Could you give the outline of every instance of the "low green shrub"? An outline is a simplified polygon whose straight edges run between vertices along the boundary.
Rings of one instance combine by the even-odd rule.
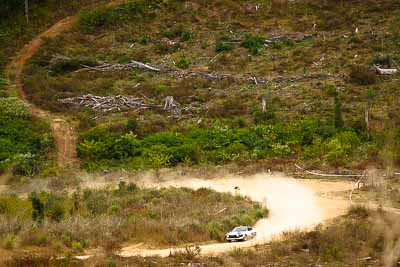
[[[263,48],[265,42],[265,38],[262,37],[257,35],[253,36],[252,35],[248,35],[245,40],[241,43],[242,47],[247,48],[251,54],[256,55],[258,55],[260,51],[261,48]]]
[[[82,135],[78,147],[78,154],[86,169],[90,170],[127,167],[134,169],[152,168],[157,169],[184,164],[221,164],[233,161],[266,159],[271,158],[288,158],[299,157],[307,160],[318,159],[335,167],[341,164],[350,164],[355,157],[367,143],[368,139],[364,140],[364,134],[348,128],[336,128],[334,122],[311,119],[306,119],[289,123],[265,121],[266,124],[259,124],[247,126],[245,122],[239,126],[235,123],[228,124],[216,123],[209,128],[188,127],[184,131],[178,132],[174,130],[149,134],[141,138],[131,133],[113,133],[105,129],[93,129]]]
[[[0,98],[0,172],[5,172],[10,166],[15,175],[32,176],[39,174],[41,167],[47,164],[48,156],[54,147],[53,139],[49,133],[48,125],[44,124],[43,122],[33,121],[25,105],[19,100],[15,98]]]
[[[233,50],[234,46],[232,43],[225,41],[220,41],[216,43],[215,51],[219,53],[222,52],[229,51]]]
[[[0,98],[0,116],[2,117],[13,118],[17,117],[18,118],[24,118],[26,119],[30,117],[30,115],[25,104],[22,101],[15,97],[9,97],[5,98]]]
[[[176,64],[177,67],[181,69],[188,69],[190,65],[190,60],[188,58],[184,57],[183,57],[181,58],[180,58],[178,62]]]
[[[18,238],[15,234],[7,234],[3,240],[3,247],[6,249],[10,249],[10,250],[15,248],[17,244]]]
[[[194,41],[193,40],[195,36],[195,34],[193,32],[189,31],[183,31],[181,34],[181,40],[184,42]]]

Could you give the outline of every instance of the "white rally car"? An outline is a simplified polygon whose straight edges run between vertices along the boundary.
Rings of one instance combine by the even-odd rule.
[[[240,227],[235,227],[231,232],[227,233],[225,237],[228,242],[235,241],[245,241],[253,238],[256,236],[256,232],[252,227],[246,226],[238,226]]]

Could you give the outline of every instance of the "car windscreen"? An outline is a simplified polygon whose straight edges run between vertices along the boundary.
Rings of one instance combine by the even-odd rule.
[[[247,227],[237,227],[233,229],[233,232],[238,232],[247,231]]]

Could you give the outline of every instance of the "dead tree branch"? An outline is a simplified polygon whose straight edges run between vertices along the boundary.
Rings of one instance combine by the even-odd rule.
[[[198,77],[214,81],[228,80],[233,82],[250,83],[257,85],[261,85],[272,82],[276,83],[291,82],[297,82],[316,79],[325,79],[338,77],[341,75],[337,75],[328,73],[320,73],[297,76],[286,76],[264,77],[258,77],[251,75],[247,77],[224,73],[217,73],[189,71],[182,71],[171,69],[158,67],[140,62],[132,61],[131,63],[125,64],[117,64],[106,63],[95,67],[85,66],[81,69],[75,72],[92,71],[106,72],[109,71],[122,71],[134,69],[140,69],[144,71],[155,72],[162,74],[166,74],[176,78]]]
[[[344,175],[336,174],[328,174],[316,172],[306,170],[298,165],[299,164],[295,164],[295,167],[300,170],[305,172],[311,175],[323,177],[362,177],[365,175],[363,174],[347,174],[349,175],[343,174]]]

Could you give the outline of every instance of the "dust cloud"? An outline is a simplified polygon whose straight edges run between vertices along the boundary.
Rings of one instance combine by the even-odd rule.
[[[235,248],[252,246],[265,243],[273,239],[278,239],[279,235],[287,231],[301,230],[308,229],[326,220],[336,217],[345,213],[349,205],[349,201],[347,200],[328,198],[329,192],[350,190],[353,186],[351,183],[315,180],[302,180],[291,178],[279,173],[275,174],[262,173],[250,176],[240,176],[228,175],[221,178],[205,179],[186,177],[165,177],[161,180],[156,180],[145,177],[134,182],[146,187],[186,187],[194,189],[205,188],[210,188],[219,192],[229,192],[246,196],[255,201],[261,202],[267,206],[270,212],[269,217],[261,220],[254,227],[257,232],[257,237],[251,241],[238,243],[225,243],[211,244],[200,246],[203,254],[210,255],[214,255],[229,251]],[[171,251],[179,251],[181,248],[160,249],[156,250],[139,248],[136,246],[124,247],[118,255],[125,257],[138,256],[160,256],[165,257],[170,255]]]

